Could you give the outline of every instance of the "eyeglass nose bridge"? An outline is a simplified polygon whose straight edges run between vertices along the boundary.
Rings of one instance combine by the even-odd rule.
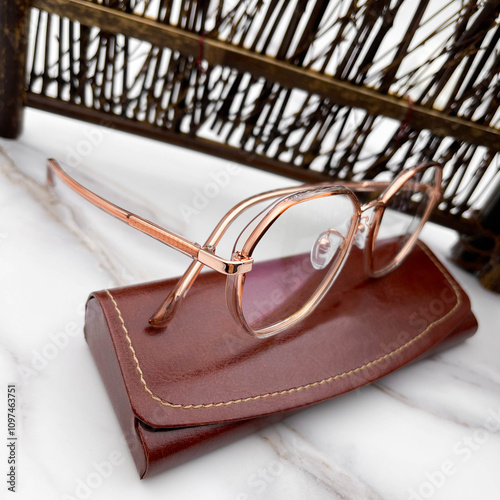
[[[356,234],[354,240],[354,245],[361,249],[364,249],[369,233],[373,229],[377,212],[377,208],[385,206],[384,202],[379,199],[375,199],[362,206],[360,210],[360,216],[358,222]]]

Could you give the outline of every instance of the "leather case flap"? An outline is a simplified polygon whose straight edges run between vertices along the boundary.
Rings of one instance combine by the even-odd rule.
[[[97,300],[107,322],[132,410],[138,419],[153,428],[171,428],[225,422],[262,416],[319,402],[378,379],[418,357],[444,339],[470,312],[469,300],[458,284],[425,245],[419,243],[401,267],[381,279],[369,279],[364,275],[360,249],[353,250],[340,276],[316,310],[296,327],[269,339],[254,339],[241,330],[230,315],[225,302],[225,277],[217,273],[205,273],[200,276],[166,328],[158,329],[149,328],[148,319],[176,283],[176,279],[95,292],[89,300]],[[92,322],[92,317],[87,317],[87,328]]]

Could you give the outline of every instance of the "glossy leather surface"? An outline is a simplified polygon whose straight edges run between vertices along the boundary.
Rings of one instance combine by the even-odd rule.
[[[202,274],[167,327],[160,330],[149,327],[147,319],[175,284],[175,279],[92,293],[88,303],[85,331],[87,339],[129,443],[141,477],[156,473],[287,416],[283,411],[292,411],[348,391],[377,379],[424,354],[462,339],[474,333],[477,326],[466,294],[426,247],[419,244],[401,267],[384,278],[371,280],[364,275],[359,250],[354,249],[338,280],[318,308],[293,330],[265,340],[251,338],[241,330],[227,311],[224,294],[225,281],[222,276],[212,273]]]

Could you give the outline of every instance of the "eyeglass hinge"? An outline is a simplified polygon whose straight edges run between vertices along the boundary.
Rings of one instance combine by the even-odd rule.
[[[197,258],[199,262],[223,274],[229,275],[242,274],[251,271],[253,264],[253,259],[240,254],[236,254],[233,256],[233,260],[229,260],[223,259],[215,255],[213,246],[209,246],[199,249]]]

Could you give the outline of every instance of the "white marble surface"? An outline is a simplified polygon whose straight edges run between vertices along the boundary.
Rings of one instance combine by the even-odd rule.
[[[151,479],[140,481],[104,388],[83,337],[83,306],[89,291],[180,274],[189,260],[82,203],[62,188],[55,195],[44,188],[45,158],[51,156],[79,164],[79,171],[90,172],[99,186],[111,186],[118,201],[200,242],[227,209],[250,194],[292,182],[242,166],[230,175],[230,183],[186,222],[186,206],[193,206],[197,187],[202,189],[214,174],[232,166],[229,162],[143,139],[31,110],[26,113],[25,131],[18,141],[0,140],[0,346],[1,410],[0,498],[7,498],[7,383],[17,383],[18,467],[17,498],[21,499],[196,499],[383,499],[495,500],[500,499],[500,298],[482,289],[475,279],[448,263],[448,267],[467,291],[480,324],[477,334],[462,345],[403,369],[370,386],[309,409],[273,427]],[[457,237],[452,232],[429,225],[422,237],[443,260]],[[112,469],[97,473],[98,463],[113,462]],[[79,159],[69,153],[79,152]]]

